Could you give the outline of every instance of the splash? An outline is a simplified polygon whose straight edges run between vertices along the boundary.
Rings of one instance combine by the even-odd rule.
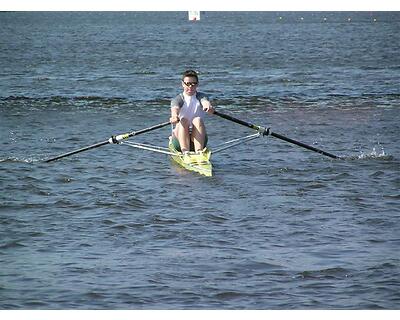
[[[42,161],[40,159],[32,158],[25,158],[11,157],[8,157],[4,158],[0,158],[0,163],[34,163]]]
[[[386,154],[383,148],[382,147],[380,151],[377,151],[375,147],[374,147],[371,152],[363,152],[361,151],[359,155],[355,156],[354,156],[343,157],[343,159],[352,160],[362,160],[377,159],[388,160],[393,159],[393,156]]]
[[[385,158],[389,156],[385,153],[385,152],[383,148],[381,149],[380,153],[376,151],[376,150],[375,146],[370,153],[363,153],[362,151],[358,157],[358,159],[370,159],[381,158]]]

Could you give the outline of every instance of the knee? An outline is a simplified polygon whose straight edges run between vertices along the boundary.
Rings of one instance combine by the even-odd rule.
[[[192,124],[196,127],[204,126],[203,125],[203,121],[200,117],[196,117],[192,120]]]
[[[187,129],[188,127],[189,129],[190,124],[188,120],[189,119],[183,118],[181,118],[179,123],[180,123],[181,126]]]

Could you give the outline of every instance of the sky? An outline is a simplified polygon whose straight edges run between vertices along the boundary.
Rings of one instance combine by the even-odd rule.
[[[175,0],[111,0],[84,1],[80,0],[14,0],[1,0],[0,5],[0,11],[186,11],[190,10],[213,11],[400,11],[400,1],[390,0],[330,0],[326,1],[320,0],[268,0],[238,0],[234,1],[220,0],[199,0],[195,1]]]

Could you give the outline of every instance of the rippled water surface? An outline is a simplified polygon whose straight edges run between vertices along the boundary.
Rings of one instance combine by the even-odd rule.
[[[0,309],[398,309],[400,305],[400,177],[399,172],[400,62],[399,13],[379,13],[375,22],[373,13],[330,13],[326,22],[322,13],[203,13],[200,23],[188,23],[185,13],[0,13]],[[179,92],[179,74],[188,66],[200,71],[200,90],[208,93],[218,110],[340,156],[337,161],[268,136],[213,156],[214,177],[206,178],[177,167],[167,156],[130,148],[125,145],[107,145],[50,163],[42,161],[65,152],[106,140],[112,135],[142,129],[169,119],[169,99]],[[249,129],[213,115],[206,118],[210,148],[227,140],[254,133]],[[165,147],[170,126],[131,139]]]

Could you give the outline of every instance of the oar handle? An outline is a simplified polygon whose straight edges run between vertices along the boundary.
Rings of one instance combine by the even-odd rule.
[[[157,125],[156,125],[143,129],[129,133],[129,137],[135,136],[141,134],[154,130],[164,127],[170,124],[170,122],[168,121],[161,123]]]
[[[117,144],[121,142],[121,141],[137,135],[145,133],[156,129],[161,128],[170,124],[169,120],[168,122],[164,122],[157,125],[152,126],[147,128],[136,131],[134,131],[127,133],[116,135],[114,135],[107,141],[111,144]]]
[[[216,110],[214,112],[215,115],[219,116],[224,119],[232,121],[254,130],[261,131],[264,135],[268,135],[268,130],[262,127],[254,125],[254,124],[238,119],[226,114],[220,112]]]

